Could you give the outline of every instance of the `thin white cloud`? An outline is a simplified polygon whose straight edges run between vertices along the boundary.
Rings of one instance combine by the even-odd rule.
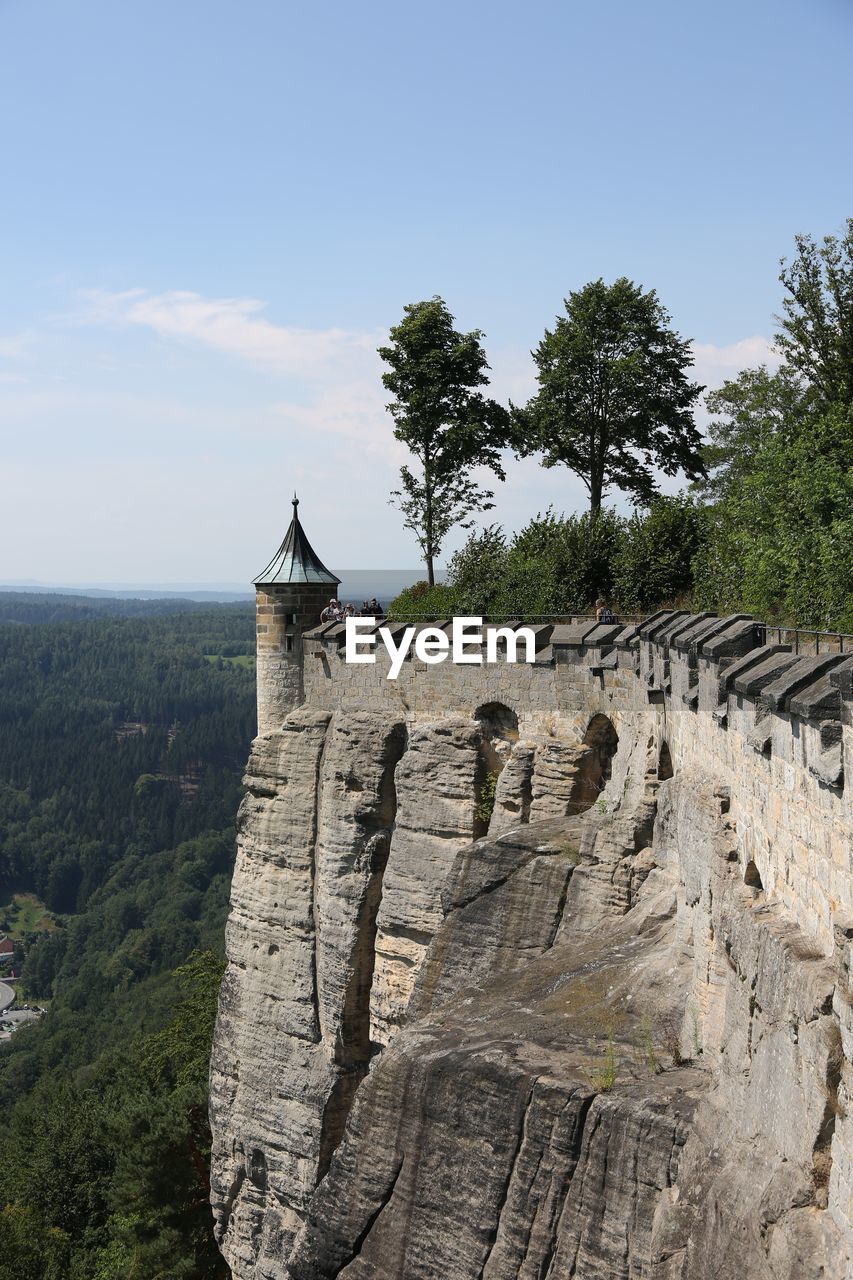
[[[779,365],[780,357],[769,338],[759,335],[755,335],[730,344],[720,345],[708,343],[694,343],[695,377],[710,389],[718,387],[728,379],[736,377],[741,370],[763,365],[775,370]]]
[[[393,437],[393,423],[385,408],[387,393],[383,393],[378,372],[375,381],[366,380],[327,387],[309,405],[282,401],[271,406],[272,420],[280,425],[286,424],[306,434],[317,432],[330,433],[355,441],[370,452],[380,454],[390,465],[399,465],[407,458],[407,450]]]
[[[484,394],[505,403],[510,400],[517,405],[523,405],[538,389],[536,378],[536,365],[529,350],[512,347],[487,349],[491,368],[489,388],[484,388]]]
[[[0,335],[0,359],[16,362],[28,358],[31,353],[31,347],[36,336],[32,330],[25,330],[14,334]]]
[[[276,325],[262,315],[265,303],[256,298],[208,298],[195,292],[175,290],[154,294],[141,288],[118,292],[88,291],[84,293],[85,309],[73,318],[82,323],[144,327],[167,339],[192,342],[281,374],[312,379],[323,378],[336,366],[358,364],[373,355],[382,334],[349,331],[341,328],[311,329]]]
[[[87,325],[147,329],[167,340],[189,343],[230,356],[252,367],[261,368],[282,378],[282,395],[255,413],[250,431],[273,434],[310,436],[317,433],[337,435],[353,442],[393,467],[400,464],[406,451],[393,439],[393,425],[385,409],[387,397],[381,382],[381,364],[376,349],[388,334],[335,328],[316,330],[274,324],[263,315],[264,303],[254,298],[208,298],[194,292],[172,291],[155,294],[139,288],[120,292],[86,291],[84,310],[64,319]]]

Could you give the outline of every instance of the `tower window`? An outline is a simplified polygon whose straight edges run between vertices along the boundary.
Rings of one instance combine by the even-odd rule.
[[[286,652],[293,652],[293,645],[294,637],[290,634],[286,634],[285,639],[285,646]]]
[[[298,616],[296,613],[292,613],[288,616],[288,620],[291,625],[297,625],[298,621]]]

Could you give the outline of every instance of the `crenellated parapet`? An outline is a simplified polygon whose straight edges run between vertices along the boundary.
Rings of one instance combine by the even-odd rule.
[[[559,681],[570,667],[577,676],[607,682],[611,673],[630,674],[636,680],[633,694],[659,706],[679,703],[689,711],[709,716],[723,732],[737,711],[740,725],[750,722],[749,746],[768,758],[773,751],[772,714],[781,719],[793,739],[812,737],[806,767],[827,787],[842,792],[844,785],[843,724],[850,724],[853,653],[833,653],[811,656],[796,655],[788,644],[766,644],[764,624],[749,615],[720,616],[666,610],[652,615],[639,625],[601,624],[590,620],[568,625],[542,625],[531,628],[536,636],[536,669],[550,668]],[[305,634],[305,660],[309,673],[305,697],[323,699],[324,684],[330,683],[347,698],[362,694],[374,698],[388,683],[380,645],[375,668],[349,667],[344,662],[345,624],[333,623],[316,627]],[[512,685],[515,673],[475,666],[454,669],[450,663],[438,669],[446,683],[454,709],[463,709],[455,699],[465,686],[480,692],[493,683]],[[409,655],[401,688],[412,683],[420,675],[434,682],[436,668],[429,670]],[[388,702],[395,702],[399,691],[392,685],[384,689]],[[387,624],[397,640],[407,624]],[[449,630],[450,620],[439,621],[427,625]],[[526,624],[506,623],[515,630]]]

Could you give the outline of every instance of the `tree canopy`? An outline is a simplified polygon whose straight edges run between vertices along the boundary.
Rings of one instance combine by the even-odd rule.
[[[701,436],[693,420],[693,408],[703,388],[687,378],[693,362],[689,343],[670,328],[670,317],[652,290],[646,292],[623,276],[608,286],[601,278],[568,295],[564,311],[533,353],[540,388],[523,409],[514,409],[514,445],[521,456],[541,452],[544,466],[566,465],[582,479],[589,493],[591,513],[597,513],[608,490],[617,486],[635,501],[646,506],[656,495],[655,467],[669,476],[681,471],[691,479],[702,474]]]
[[[774,374],[764,365],[743,371],[706,396],[706,405],[712,417],[704,450],[706,473],[695,487],[705,498],[714,501],[724,498],[736,480],[750,472],[760,451],[774,440],[794,435],[805,414],[804,392],[800,379],[784,366]]]
[[[853,218],[847,218],[843,236],[825,235],[819,245],[809,234],[795,236],[796,253],[791,261],[782,260],[779,278],[785,289],[777,346],[789,371],[802,379],[812,403],[822,408],[853,404]]]
[[[390,343],[378,349],[389,370],[382,375],[383,384],[396,398],[387,406],[395,422],[394,436],[411,450],[418,468],[401,467],[402,488],[393,492],[392,499],[403,513],[405,526],[414,532],[426,562],[429,582],[434,584],[434,562],[451,527],[470,525],[470,513],[491,509],[493,493],[477,484],[470,474],[475,467],[486,467],[503,480],[499,449],[505,444],[509,421],[509,411],[477,390],[489,383],[481,330],[462,333],[454,329],[454,318],[439,296],[405,306],[403,320],[390,331]]]

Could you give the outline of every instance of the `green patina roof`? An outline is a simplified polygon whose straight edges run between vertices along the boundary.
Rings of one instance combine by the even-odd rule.
[[[269,564],[252,582],[256,585],[283,583],[313,583],[334,586],[341,580],[322,564],[308,541],[297,515],[298,499],[295,494],[293,500],[293,518],[284,540]]]

